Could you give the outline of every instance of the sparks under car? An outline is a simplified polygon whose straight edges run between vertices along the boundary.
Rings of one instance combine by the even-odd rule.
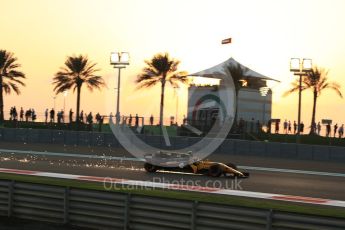
[[[158,165],[147,162],[144,165],[145,170],[148,172],[153,173],[159,170],[178,172],[185,172],[197,174],[202,174],[207,175],[212,177],[229,176],[244,178],[249,177],[249,173],[240,171],[235,164],[229,163],[225,164],[223,163],[206,160],[201,160],[193,163],[184,165],[180,165],[180,167],[172,167],[167,164],[166,166],[161,164]],[[161,154],[163,153],[158,153]]]

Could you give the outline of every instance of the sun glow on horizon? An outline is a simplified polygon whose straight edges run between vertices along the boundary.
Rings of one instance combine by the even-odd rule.
[[[297,113],[297,94],[281,97],[295,78],[289,70],[289,61],[291,57],[312,58],[314,63],[330,70],[329,76],[331,80],[339,82],[345,89],[345,70],[344,66],[345,54],[345,16],[343,12],[345,1],[341,0],[328,1],[324,0],[289,0],[235,1],[223,0],[215,1],[179,0],[175,1],[149,0],[145,1],[133,0],[106,0],[98,1],[80,0],[40,1],[3,0],[0,17],[1,48],[13,52],[22,66],[21,70],[27,74],[26,87],[21,87],[22,95],[5,95],[5,112],[13,105],[26,108],[35,108],[39,115],[47,108],[52,108],[54,103],[60,110],[63,106],[64,95],[58,95],[55,99],[51,82],[54,75],[64,63],[67,56],[75,54],[85,54],[100,68],[99,75],[104,76],[109,86],[100,92],[96,90],[91,94],[84,86],[82,92],[81,107],[86,111],[106,113],[107,99],[115,109],[115,93],[117,72],[109,64],[110,53],[117,51],[128,51],[131,57],[130,64],[122,73],[121,86],[121,110],[123,114],[147,113],[147,108],[151,106],[153,114],[157,115],[159,111],[160,86],[156,86],[148,90],[136,90],[135,79],[145,65],[144,60],[150,59],[154,54],[169,51],[170,56],[181,61],[180,69],[193,73],[213,66],[233,57],[242,64],[257,72],[281,81],[278,85],[273,87],[273,116],[294,120]],[[344,116],[344,101],[336,96],[333,92],[327,91],[318,100],[317,120],[329,116],[336,120],[342,120]],[[175,114],[176,100],[172,87],[167,87],[165,114],[168,117]],[[312,98],[310,92],[303,93],[302,121],[310,121]],[[179,116],[186,114],[187,100],[186,86],[179,97]],[[75,108],[76,96],[71,90],[66,97],[66,109]],[[217,84],[215,79],[194,79],[195,84]],[[231,44],[221,46],[221,40],[229,36],[233,38]],[[146,98],[140,98],[145,91]],[[125,98],[134,99],[130,101]]]

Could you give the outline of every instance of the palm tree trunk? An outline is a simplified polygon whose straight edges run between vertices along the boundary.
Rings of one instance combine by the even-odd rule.
[[[238,88],[235,88],[235,114],[233,124],[230,131],[231,133],[235,133],[238,132],[238,122],[237,124],[238,116],[238,100],[239,102],[238,98],[239,90]]]
[[[317,94],[316,90],[314,90],[313,95],[313,109],[312,114],[311,127],[310,134],[315,134],[315,130],[314,130],[316,126],[315,123],[316,110],[317,100]]]
[[[160,109],[160,125],[162,128],[163,124],[163,120],[164,104],[164,98],[165,84],[165,80],[162,81],[161,90],[161,94]]]
[[[2,85],[3,81],[2,77],[0,77],[0,122],[2,123],[4,120],[4,106],[3,93],[3,89]]]
[[[239,91],[237,88],[236,92],[236,96],[235,103],[236,101],[235,110],[234,125],[235,123],[237,127],[238,113],[238,106],[239,98],[238,100]]]
[[[76,113],[76,121],[77,129],[79,128],[80,118],[79,120],[80,110],[80,98],[81,90],[81,86],[77,86],[77,98]]]

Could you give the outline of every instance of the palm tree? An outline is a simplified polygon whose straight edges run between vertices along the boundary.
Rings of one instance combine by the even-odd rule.
[[[4,97],[3,93],[10,94],[12,90],[19,96],[20,92],[18,85],[25,86],[25,84],[20,80],[25,78],[25,74],[23,72],[16,70],[21,66],[18,62],[17,64],[17,59],[18,58],[14,57],[14,54],[5,50],[0,50],[0,122],[4,122]]]
[[[137,88],[149,88],[157,84],[157,83],[161,83],[161,87],[160,110],[160,125],[163,125],[164,96],[166,83],[170,83],[170,86],[177,87],[179,82],[184,83],[188,83],[187,73],[184,71],[178,71],[178,66],[181,62],[170,57],[168,53],[160,54],[155,55],[150,61],[146,60],[145,62],[147,66],[142,70],[142,73],[137,76],[136,83],[138,84]]]
[[[314,134],[316,112],[317,100],[318,98],[325,89],[331,89],[335,91],[341,98],[343,97],[341,92],[340,90],[341,86],[336,82],[330,82],[327,76],[329,72],[329,71],[326,70],[322,68],[316,67],[314,67],[311,72],[307,73],[307,74],[302,80],[302,90],[311,89],[313,93],[313,106],[311,123],[311,127],[310,134]],[[285,93],[284,96],[286,96],[294,92],[300,91],[299,90],[299,80],[296,80],[296,81],[292,83],[292,88]]]
[[[247,76],[248,69],[247,67],[243,67],[238,63],[235,64],[230,64],[227,68],[229,69],[227,69],[230,73],[233,79],[235,88],[236,100],[236,106],[234,122],[235,126],[237,125],[238,113],[238,97],[240,89],[246,85],[244,85],[245,79],[246,78],[251,76]]]
[[[95,73],[100,70],[95,68],[96,64],[89,61],[87,56],[80,55],[78,56],[69,56],[65,62],[65,66],[61,67],[60,71],[56,73],[53,79],[55,85],[54,90],[56,94],[65,92],[67,90],[73,88],[73,91],[77,90],[77,95],[76,116],[77,128],[80,121],[79,117],[80,109],[80,98],[81,90],[84,83],[91,92],[94,88],[99,89],[105,86],[105,82],[101,76],[96,76]]]

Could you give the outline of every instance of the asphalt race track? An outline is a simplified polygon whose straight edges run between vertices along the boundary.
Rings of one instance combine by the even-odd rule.
[[[243,156],[216,155],[209,158],[225,162],[233,162],[240,165],[259,167],[268,167],[278,169],[288,169],[307,170],[317,172],[329,172],[341,174],[337,176],[309,175],[304,173],[284,172],[275,172],[263,170],[248,170],[251,174],[250,178],[236,181],[230,178],[215,178],[199,175],[162,172],[158,172],[153,174],[145,172],[142,167],[142,162],[137,162],[128,161],[124,162],[116,160],[112,161],[106,160],[60,156],[61,157],[47,155],[42,156],[19,154],[14,151],[10,153],[1,153],[0,166],[2,168],[22,169],[40,171],[95,176],[119,178],[156,182],[193,185],[261,192],[280,194],[303,196],[341,200],[345,200],[345,167],[341,164],[333,163],[284,160],[280,159]],[[7,149],[28,150],[86,154],[95,154],[103,156],[131,156],[122,149],[94,148],[86,147],[43,145],[32,145],[13,143],[2,143],[0,145],[0,149]]]

